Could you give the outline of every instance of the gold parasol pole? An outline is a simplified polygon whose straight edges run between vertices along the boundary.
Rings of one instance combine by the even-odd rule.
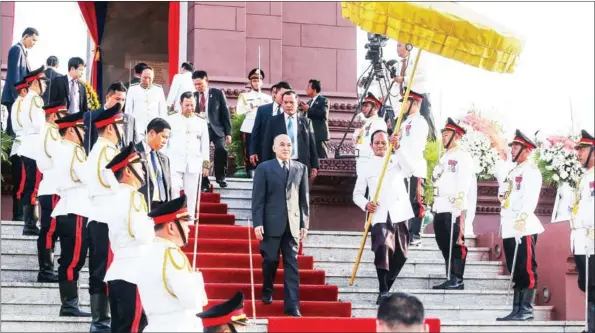
[[[365,227],[364,232],[360,246],[352,272],[349,283],[350,286],[353,286],[365,245],[367,237],[374,214],[369,212]],[[395,128],[398,134],[405,110],[405,105],[409,95],[416,71],[418,63],[422,51],[420,48],[415,59],[414,65],[410,80],[406,90],[398,119]],[[384,161],[383,169],[380,175],[378,185],[374,196],[373,203],[376,204],[379,196],[382,184],[391,155],[393,147],[391,142],[388,148]]]

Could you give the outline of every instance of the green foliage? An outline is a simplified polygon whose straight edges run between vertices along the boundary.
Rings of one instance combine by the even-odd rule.
[[[545,185],[556,186],[557,188],[557,182],[553,180],[553,175],[555,174],[554,170],[548,170],[547,165],[548,167],[548,163],[540,158],[541,152],[540,154],[540,150],[536,150],[533,157],[534,157],[534,161],[540,171],[542,175],[542,180]]]
[[[242,141],[242,136],[240,130],[242,124],[245,118],[245,114],[241,115],[234,114],[231,119],[232,125],[232,142],[229,147],[231,152],[235,157],[235,162],[237,166],[243,166],[244,156],[243,146]]]
[[[12,147],[13,140],[4,130],[0,130],[0,139],[1,151],[0,156],[1,162],[3,165],[10,166],[9,154]],[[1,177],[0,175],[0,180],[4,180],[2,175]]]
[[[439,156],[440,140],[434,141],[428,141],[425,148],[424,153],[424,157],[427,163],[427,176],[425,181],[424,192],[424,202],[427,206],[433,204],[434,196],[434,187],[432,181],[432,175],[434,168],[437,164],[439,160]]]

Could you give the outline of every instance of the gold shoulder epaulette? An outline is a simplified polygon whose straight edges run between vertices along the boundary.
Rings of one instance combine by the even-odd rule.
[[[169,110],[168,113],[168,115],[172,115],[177,113],[177,111],[172,109],[173,110]]]
[[[131,223],[132,219],[132,214],[133,210],[138,213],[142,212],[143,213],[147,213],[148,211],[146,203],[143,194],[134,189],[130,193],[130,201],[129,206],[130,204],[127,223],[128,228],[128,233],[131,238],[136,238],[132,231]]]
[[[209,169],[210,167],[210,161],[208,160],[204,160],[203,163],[203,168],[205,168]]]
[[[136,82],[138,83],[129,84],[131,85],[129,87],[137,86],[140,85],[140,82]]]
[[[51,126],[52,127],[49,127],[46,133],[44,140],[44,151],[47,157],[49,158],[53,157],[49,154],[47,147],[48,141],[48,137],[52,139],[53,141],[57,141],[60,136],[58,131],[55,127]]]
[[[171,262],[173,267],[178,270],[186,269],[191,273],[191,268],[188,260],[185,254],[178,248],[171,247],[164,250],[164,257],[162,271],[162,279],[164,286],[166,290],[172,297],[177,298],[177,296],[172,292],[168,286],[167,281],[166,271],[167,271],[168,262]]]
[[[33,102],[37,108],[42,108],[44,105],[43,99],[39,96],[34,96],[33,98]]]
[[[99,155],[97,162],[96,170],[97,176],[99,182],[103,187],[108,189],[112,187],[110,185],[105,183],[102,178],[101,175],[102,170],[101,165],[102,159],[105,158],[108,163],[118,154],[118,149],[107,145],[102,148],[102,150]],[[108,147],[110,152],[109,157],[108,154]]]

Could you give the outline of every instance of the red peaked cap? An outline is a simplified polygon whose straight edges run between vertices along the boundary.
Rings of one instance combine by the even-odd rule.
[[[121,108],[121,104],[117,102],[117,104],[106,110],[102,110],[97,118],[93,120],[96,128],[102,128],[107,126],[111,124],[120,123],[124,122],[124,117],[120,112]]]
[[[522,145],[526,148],[532,150],[532,149],[536,149],[537,145],[519,130],[517,128],[513,141],[508,146],[512,146],[513,143],[517,143]]]
[[[132,163],[138,162],[142,161],[140,155],[136,152],[135,147],[133,142],[132,142],[112,159],[105,167],[107,169],[111,169],[114,173],[122,169],[128,165]]]
[[[149,212],[148,216],[153,219],[155,225],[171,222],[178,220],[190,221],[194,220],[188,211],[187,206],[187,199],[186,195],[182,195],[175,199],[166,202],[160,205],[153,209]]]
[[[364,103],[370,102],[371,103],[377,108],[379,108],[383,105],[382,104],[371,92],[368,92],[368,94],[364,100]]]
[[[578,143],[575,147],[575,149],[577,149],[581,147],[587,147],[591,146],[591,147],[595,146],[595,138],[589,133],[585,130],[581,130],[581,137]]]
[[[243,326],[247,325],[247,318],[245,313],[243,304],[244,298],[244,294],[241,292],[237,292],[232,298],[218,305],[214,306],[203,312],[196,314],[196,316],[202,319],[203,327],[207,328],[221,325],[229,323],[243,325]]]
[[[24,78],[23,80],[19,81],[15,84],[15,89],[18,90],[25,88],[27,88],[28,82],[27,84],[27,80],[26,82]]]
[[[45,75],[44,70],[45,70],[45,66],[41,66],[41,67],[31,72],[27,75],[24,78],[24,79],[27,85],[28,84],[36,80],[36,79],[43,78],[45,79]]]
[[[44,111],[45,109],[45,114],[48,115],[54,113],[61,112],[67,112],[67,108],[66,105],[62,104],[62,102],[54,102],[50,104],[43,107]]]
[[[79,112],[67,115],[61,118],[56,120],[55,123],[58,127],[58,129],[63,129],[76,126],[83,126],[83,117],[85,112],[81,111],[82,112]]]
[[[450,130],[461,135],[465,135],[466,134],[466,130],[453,120],[452,118],[448,117],[447,122],[443,130]]]
[[[425,97],[421,94],[412,90],[410,90],[409,94],[408,99],[410,99],[418,101],[422,101],[424,98]],[[401,97],[400,102],[403,102],[404,98],[402,98]]]

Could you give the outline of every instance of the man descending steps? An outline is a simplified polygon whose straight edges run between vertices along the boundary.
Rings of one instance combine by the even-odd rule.
[[[510,314],[496,320],[534,320],[533,305],[538,280],[537,269],[537,262],[535,256],[535,248],[538,235],[544,232],[544,228],[534,212],[537,206],[542,186],[542,176],[536,165],[529,158],[529,154],[537,146],[518,129],[513,140],[509,145],[512,149],[513,162],[517,165],[509,172],[504,182],[499,181],[500,185],[499,196],[501,203],[501,232],[508,271],[511,272],[514,285],[513,309]]]
[[[37,147],[37,155],[36,160],[38,169],[42,173],[43,177],[39,185],[38,199],[40,208],[40,221],[41,227],[37,243],[39,270],[37,282],[58,282],[58,278],[54,271],[54,247],[57,239],[56,228],[56,220],[51,215],[59,199],[57,194],[58,178],[54,176],[57,170],[54,166],[53,159],[60,144],[61,138],[58,129],[55,124],[56,120],[61,118],[67,114],[67,106],[57,102],[43,107],[45,114],[45,123],[40,131],[39,141],[36,143]]]
[[[90,210],[86,185],[81,180],[84,176],[84,164],[86,160],[86,155],[82,145],[84,134],[82,127],[83,112],[79,112],[64,117],[55,121],[62,139],[55,151],[54,167],[56,171],[53,175],[57,181],[57,194],[60,198],[50,217],[56,218],[56,233],[60,240],[61,256],[59,260],[58,274],[61,303],[60,316],[86,317],[91,315],[81,311],[79,306],[78,289],[79,272],[84,265],[87,254],[87,230],[86,226]]]
[[[448,279],[441,284],[434,286],[433,289],[464,289],[463,277],[468,249],[465,244],[464,229],[467,206],[467,197],[474,173],[473,171],[474,163],[470,154],[461,150],[458,145],[466,131],[449,117],[447,123],[442,131],[442,143],[446,150],[433,171],[434,193],[434,202],[433,209],[436,213],[434,220],[435,239],[445,261]]]
[[[586,131],[584,129],[581,133],[581,138],[576,147],[578,157],[586,172],[582,177],[575,192],[575,201],[572,208],[571,223],[571,249],[573,252],[576,265],[579,274],[578,281],[578,288],[587,293],[587,324],[588,328],[586,332],[591,333],[595,333],[595,286],[594,223],[595,218],[593,214],[595,210],[595,173],[594,169],[595,163],[595,138]],[[588,281],[586,281],[587,271],[588,266]],[[585,261],[588,255],[588,265]]]
[[[106,169],[111,169],[113,176],[111,185],[115,190],[111,196],[113,200],[110,211],[112,215],[107,221],[109,232],[110,246],[114,254],[113,261],[107,271],[105,279],[108,285],[111,315],[111,332],[141,332],[148,323],[138,293],[136,282],[139,272],[142,268],[139,264],[139,260],[144,254],[154,239],[155,235],[152,222],[147,217],[147,207],[143,195],[138,191],[144,180],[141,156],[134,150],[134,143],[131,144],[113,158],[111,162],[106,165]]]
[[[406,222],[414,216],[405,185],[400,162],[394,152],[387,152],[388,144],[388,133],[383,130],[377,130],[370,135],[373,154],[366,163],[365,169],[360,170],[353,193],[353,200],[361,209],[370,214],[374,214],[372,221],[371,235],[372,241],[372,250],[375,255],[374,265],[375,263],[379,284],[379,294],[376,305],[389,297],[389,291],[406,261],[409,242],[409,234]],[[371,199],[375,197],[379,181],[379,177],[384,166],[385,157],[386,153],[391,154],[389,164],[387,168],[377,202],[369,201],[365,194],[367,188]],[[398,148],[398,141],[397,137],[392,137],[394,148]]]

